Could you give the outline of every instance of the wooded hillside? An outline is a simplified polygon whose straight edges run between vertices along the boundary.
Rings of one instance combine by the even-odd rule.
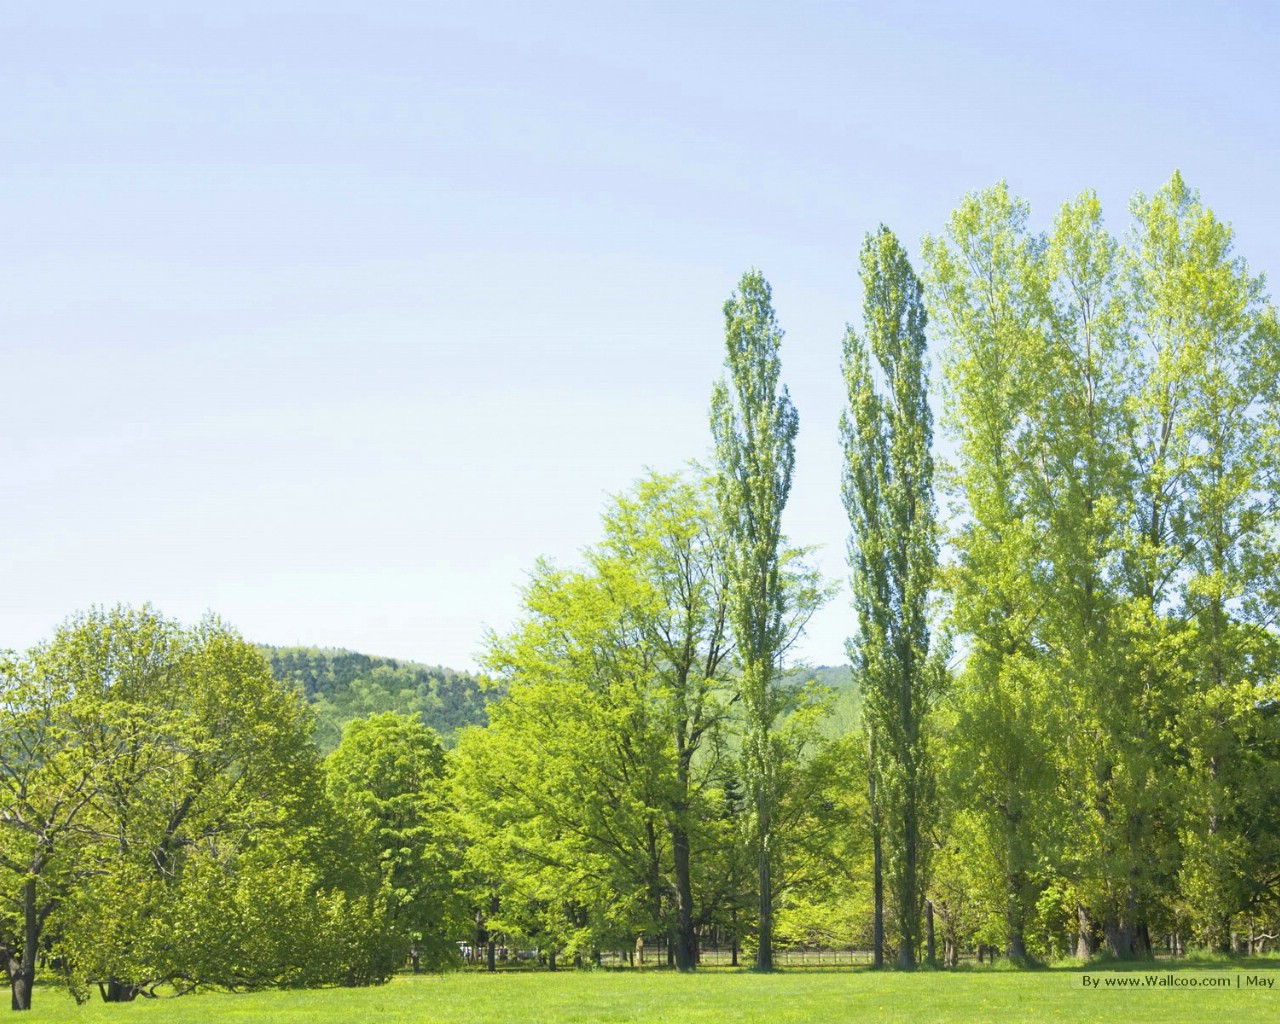
[[[315,740],[325,753],[337,747],[344,725],[353,719],[387,711],[416,715],[439,734],[447,746],[451,746],[458,730],[466,726],[487,724],[486,705],[501,694],[497,691],[484,691],[480,678],[467,672],[338,649],[306,647],[276,647],[259,645],[276,679],[298,684],[317,716]]]

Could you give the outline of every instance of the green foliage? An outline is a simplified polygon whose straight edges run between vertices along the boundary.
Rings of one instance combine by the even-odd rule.
[[[417,716],[424,725],[438,732],[446,746],[451,746],[459,730],[469,726],[485,724],[487,704],[496,696],[479,677],[452,669],[366,655],[343,650],[261,647],[276,679],[299,685],[314,710],[316,722],[316,742],[324,753],[333,750],[340,742],[345,725],[354,719],[390,711]]]
[[[837,739],[861,728],[863,709],[863,693],[849,665],[808,667],[804,665],[790,667],[782,676],[781,683],[782,687],[798,687],[809,684],[818,692],[826,694],[825,705],[827,711],[818,726],[823,736],[829,739]]]
[[[1043,946],[1060,945],[1066,901],[1075,900],[1082,955],[1102,937],[1113,956],[1144,952],[1151,929],[1197,929],[1205,940],[1227,945],[1232,915],[1254,914],[1273,897],[1256,858],[1258,832],[1246,839],[1243,793],[1258,794],[1267,771],[1244,747],[1266,743],[1260,708],[1276,676],[1273,589],[1277,551],[1276,316],[1258,280],[1232,252],[1232,235],[1177,175],[1159,193],[1133,201],[1134,228],[1123,246],[1104,231],[1098,199],[1089,192],[1064,205],[1047,237],[1026,231],[1027,208],[1001,186],[965,200],[944,238],[927,242],[932,309],[948,341],[945,364],[959,458],[949,477],[959,513],[950,578],[956,626],[966,652],[949,740],[957,803],[985,824],[987,847],[1003,868],[1003,895],[991,889],[989,907],[1003,906],[1011,946],[1035,923]]]
[[[871,843],[867,827],[866,748],[859,733],[849,733],[825,742],[816,735],[826,726],[831,706],[814,703],[798,716],[808,719],[806,741],[783,766],[787,776],[778,817],[780,831],[788,837],[776,882],[779,900],[775,937],[782,946],[867,949],[871,941]],[[801,723],[788,718],[785,728],[792,730]]]
[[[885,827],[892,851],[889,874],[899,922],[899,958],[903,967],[915,964],[928,855],[922,836],[930,809],[933,783],[925,722],[945,676],[942,665],[930,660],[929,600],[937,559],[937,530],[933,496],[932,417],[928,402],[925,325],[922,287],[896,237],[884,226],[866,238],[862,253],[865,341],[849,328],[844,343],[844,373],[850,408],[840,419],[845,458],[843,497],[851,528],[849,548],[857,631],[848,648],[865,695],[864,718],[870,741],[873,802],[871,828]],[[871,355],[886,383],[883,395],[872,378]]]
[[[726,542],[726,575],[728,583],[728,617],[741,667],[740,691],[747,725],[743,746],[744,768],[753,793],[758,860],[759,906],[757,967],[765,971],[772,968],[772,921],[774,902],[771,881],[774,836],[772,822],[779,797],[778,763],[781,756],[773,732],[785,699],[776,683],[781,657],[793,632],[794,593],[784,585],[785,561],[781,520],[791,487],[798,419],[785,385],[779,391],[781,331],[773,313],[770,287],[757,270],[744,273],[737,292],[725,303],[726,376],[714,385],[711,407],[711,429],[715,444],[717,505]]]
[[[666,930],[676,942],[692,943],[695,918],[709,920],[723,896],[724,878],[702,861],[704,853],[724,847],[726,823],[717,813],[725,747],[722,725],[727,708],[723,554],[716,542],[706,488],[653,474],[614,501],[604,518],[605,540],[588,554],[589,570],[570,573],[540,562],[525,593],[526,618],[508,637],[491,637],[488,664],[506,685],[507,696],[492,706],[490,727],[464,733],[455,757],[474,871],[499,898],[489,925],[571,954],[630,945],[638,934]]]
[[[944,237],[925,240],[931,318],[949,344],[942,359],[950,403],[949,425],[959,453],[946,478],[962,513],[950,540],[957,560],[949,576],[955,627],[967,654],[956,685],[952,767],[962,792],[957,802],[973,811],[969,819],[999,878],[986,887],[1001,918],[1011,956],[1024,957],[1027,918],[1035,904],[1042,842],[1051,834],[1045,818],[1056,781],[1053,764],[1055,726],[1052,692],[1036,635],[1045,608],[1042,554],[1048,542],[1048,528],[1036,503],[1036,388],[1046,375],[1045,339],[1049,318],[1045,245],[1026,231],[1028,208],[1000,185],[967,198],[953,214]]]
[[[1130,565],[1135,595],[1165,617],[1177,640],[1175,667],[1181,716],[1171,728],[1178,744],[1183,792],[1204,810],[1182,822],[1182,891],[1204,937],[1224,949],[1230,945],[1229,916],[1251,907],[1267,885],[1253,867],[1258,836],[1236,828],[1256,812],[1244,809],[1245,794],[1259,794],[1255,773],[1260,766],[1243,739],[1260,740],[1266,725],[1254,708],[1270,696],[1260,686],[1275,679],[1274,582],[1280,554],[1276,495],[1280,477],[1277,376],[1280,342],[1275,309],[1266,298],[1263,283],[1233,251],[1233,234],[1176,174],[1162,190],[1134,200],[1135,226],[1129,268],[1137,328],[1149,351],[1143,390],[1140,511]]]
[[[69,987],[82,996],[97,984],[106,999],[127,1000],[158,985],[244,987],[383,980],[399,959],[385,947],[395,889],[343,887],[332,858],[346,829],[326,800],[307,707],[296,688],[274,680],[260,652],[213,618],[187,629],[148,609],[120,608],[77,615],[24,659],[4,665],[0,774],[5,788],[0,827],[0,929],[17,995],[38,947],[51,950]]]
[[[423,966],[436,969],[457,959],[452,937],[460,930],[464,909],[454,891],[454,876],[460,866],[461,849],[450,832],[451,809],[448,805],[444,749],[437,735],[413,716],[387,712],[349,723],[340,744],[324,761],[328,797],[349,835],[349,848],[343,855],[351,877],[343,887],[347,893],[360,893],[371,906],[382,905],[377,919],[389,952],[373,973],[385,976],[416,946]]]
[[[1002,184],[965,198],[940,236],[925,240],[925,298],[900,245],[882,228],[864,247],[865,328],[846,337],[845,489],[857,624],[851,668],[783,669],[786,653],[828,591],[780,529],[794,468],[797,415],[780,380],[779,331],[767,282],[752,270],[725,306],[726,369],[712,396],[713,479],[649,475],[608,505],[601,538],[575,570],[537,564],[519,623],[487,644],[494,685],[464,673],[338,651],[254,648],[214,618],[186,628],[146,608],[86,612],[25,656],[0,655],[0,953],[18,1006],[29,1006],[38,961],[80,999],[192,990],[363,984],[386,980],[410,955],[431,968],[457,962],[456,943],[496,937],[576,959],[662,936],[681,970],[694,968],[700,938],[739,942],[769,968],[774,944],[860,946],[876,941],[878,858],[890,865],[888,920],[905,964],[918,947],[924,896],[948,964],[975,945],[1000,946],[1007,960],[1144,956],[1160,938],[1221,950],[1264,945],[1280,928],[1280,640],[1280,326],[1262,281],[1233,250],[1234,236],[1177,174],[1160,191],[1134,199],[1130,233],[1113,238],[1092,192],[1063,204],[1047,233],[1032,232],[1029,208]],[[938,467],[950,511],[943,564],[938,565],[925,365],[925,308],[940,345],[951,464]],[[660,996],[687,1017],[702,1012],[675,983]],[[795,1012],[816,1020],[836,1002],[827,988]],[[514,1000],[466,1006],[466,1015],[502,1018]],[[913,1001],[943,1019],[972,1001]],[[881,977],[857,990],[902,995],[907,983]],[[769,993],[754,988],[743,1012],[772,1012]],[[986,1012],[1034,1016],[997,1000]],[[946,596],[930,608],[935,569]]]

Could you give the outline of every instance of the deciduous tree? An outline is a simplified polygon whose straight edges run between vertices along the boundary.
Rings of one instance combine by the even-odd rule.
[[[890,875],[899,928],[899,966],[913,967],[918,946],[927,850],[921,836],[932,788],[925,721],[936,695],[939,667],[930,663],[928,605],[937,559],[937,530],[933,496],[932,417],[929,405],[926,360],[926,318],[921,285],[896,237],[884,226],[864,242],[861,260],[864,295],[864,339],[850,327],[844,341],[844,374],[850,409],[842,415],[841,434],[845,455],[843,497],[851,528],[849,550],[858,630],[848,649],[864,690],[864,716],[874,745],[869,767],[873,781],[873,828],[888,827],[893,853]],[[872,355],[885,382],[882,393],[872,375]]]
[[[776,683],[788,630],[788,591],[784,584],[782,516],[791,488],[798,418],[786,387],[779,384],[781,332],[772,309],[771,288],[757,269],[744,273],[737,290],[724,305],[727,374],[714,387],[711,406],[711,428],[715,444],[717,499],[727,545],[728,614],[741,668],[740,688],[746,718],[745,757],[754,804],[758,863],[759,912],[756,969],[773,969],[772,929],[774,902],[771,874],[775,855],[773,818],[779,797],[777,771],[779,757],[774,732],[783,702]]]

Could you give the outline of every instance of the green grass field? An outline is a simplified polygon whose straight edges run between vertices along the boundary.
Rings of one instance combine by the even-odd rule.
[[[109,1006],[95,1000],[78,1008],[64,992],[41,986],[28,1021],[140,1022],[215,1024],[226,1022],[276,1022],[292,1024],[338,1024],[447,1022],[451,1024],[532,1024],[536,1022],[771,1022],[971,1022],[1100,1022],[1129,1024],[1218,1021],[1240,1024],[1280,1021],[1280,961],[1248,964],[1179,965],[1174,977],[1199,980],[1211,974],[1232,979],[1230,989],[1107,986],[1104,979],[1168,974],[1168,965],[1087,972],[1102,983],[1096,988],[1083,988],[1081,971],[1061,969],[1024,972],[997,969],[873,973],[866,970],[814,972],[789,971],[768,975],[724,971],[687,976],[666,972],[463,973],[439,976],[400,977],[384,987],[243,994],[214,993]],[[1274,988],[1248,988],[1247,977],[1274,979]]]

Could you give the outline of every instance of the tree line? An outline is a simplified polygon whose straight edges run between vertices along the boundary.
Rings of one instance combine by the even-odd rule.
[[[499,694],[485,689],[479,677],[442,666],[431,666],[347,651],[300,647],[260,647],[275,677],[298,684],[309,701],[316,720],[314,738],[326,754],[339,744],[345,725],[354,719],[390,710],[414,715],[438,733],[447,748],[452,745],[459,730],[470,725],[486,724],[486,705]]]
[[[214,618],[186,628],[149,609],[115,608],[74,615],[43,645],[0,664],[0,945],[16,1010],[29,1009],[38,964],[61,980],[80,1002],[96,989],[106,1002],[212,986],[230,989],[381,982],[402,965],[408,952],[432,967],[453,962],[459,903],[451,882],[458,844],[444,828],[446,760],[439,737],[416,717],[390,712],[352,721],[335,750],[323,759],[313,740],[315,718],[298,687],[274,679],[263,653]]]
[[[492,874],[494,922],[582,956],[642,931],[668,936],[677,967],[693,968],[697,936],[729,935],[750,945],[757,968],[770,968],[773,940],[869,946],[875,963],[954,962],[961,947],[991,946],[1018,963],[1064,955],[1149,956],[1156,945],[1256,952],[1276,935],[1280,858],[1280,723],[1275,619],[1280,546],[1280,328],[1263,283],[1233,249],[1233,233],[1176,174],[1159,192],[1135,197],[1123,239],[1106,230],[1097,196],[1087,192],[1061,206],[1049,232],[1031,232],[1028,207],[1001,184],[966,198],[940,234],[925,239],[922,277],[887,227],[867,236],[862,254],[863,318],[844,337],[844,479],[853,603],[848,654],[863,698],[853,729],[823,730],[823,697],[782,682],[782,657],[826,591],[781,532],[799,420],[779,376],[781,334],[764,277],[751,270],[725,306],[725,375],[712,394],[713,466],[688,478],[648,476],[606,512],[602,541],[574,573],[540,565],[526,594],[527,619],[508,636],[491,638],[491,667],[509,687],[487,730],[464,737],[458,776]],[[928,339],[938,350],[946,457],[935,477]]]
[[[358,983],[381,980],[406,960],[433,967],[503,940],[537,947],[553,969],[661,937],[676,968],[693,970],[706,943],[724,943],[769,970],[776,943],[870,948],[875,963],[955,962],[961,949],[997,947],[1014,962],[1189,949],[1260,952],[1280,925],[1280,703],[1275,619],[1280,547],[1280,330],[1263,282],[1234,250],[1232,232],[1176,174],[1159,192],[1134,197],[1127,233],[1113,237],[1092,192],[1064,204],[1043,234],[1004,183],[966,197],[940,234],[924,239],[921,276],[887,227],[866,236],[861,259],[863,316],[843,337],[843,481],[852,600],[848,652],[859,696],[856,716],[832,715],[833,692],[786,669],[794,644],[833,589],[782,530],[800,421],[781,377],[782,334],[764,276],[750,270],[725,305],[725,373],[711,393],[712,464],[643,478],[607,504],[598,538],[577,566],[535,565],[514,628],[487,636],[485,663],[495,690],[486,725],[460,729],[450,751],[417,717],[387,713],[351,720],[334,752],[320,757],[298,689],[273,680],[263,656],[215,621],[187,630],[146,611],[96,612],[70,620],[49,643],[3,665],[0,944],[19,1006],[40,956],[77,992],[126,997],[156,986]],[[929,346],[938,354],[940,391],[930,389]]]

